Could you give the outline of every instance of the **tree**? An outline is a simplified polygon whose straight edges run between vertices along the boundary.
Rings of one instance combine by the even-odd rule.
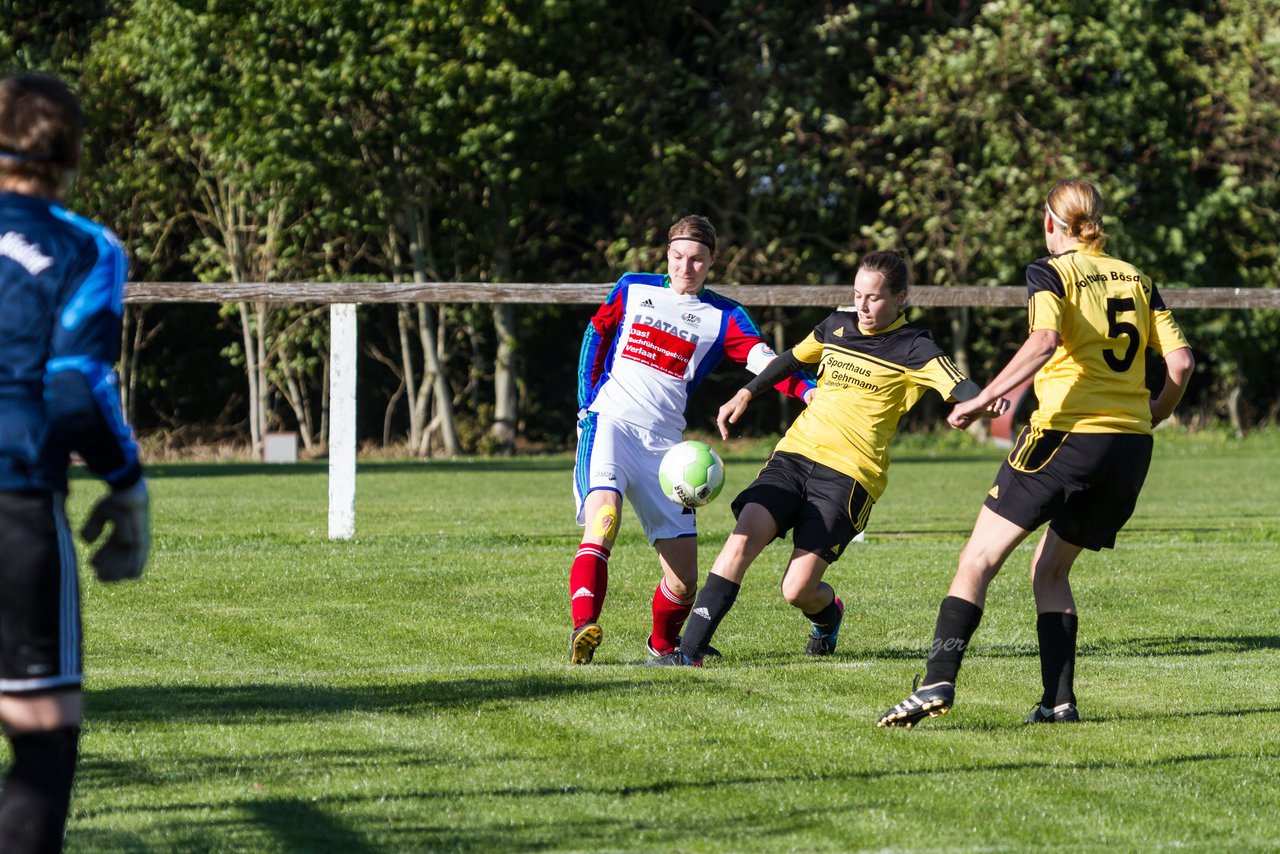
[[[163,116],[151,130],[170,139],[160,143],[194,179],[193,219],[202,237],[191,246],[190,261],[201,278],[237,281],[271,281],[311,275],[335,256],[322,233],[322,213],[334,199],[348,195],[340,171],[326,171],[323,87],[308,84],[324,73],[329,53],[337,49],[325,39],[325,6],[309,0],[244,5],[213,3],[202,13],[168,3],[140,0],[103,48],[136,82],[138,90],[158,102]],[[238,322],[242,341],[228,348],[228,356],[245,367],[249,390],[251,440],[256,447],[273,419],[273,397],[287,402],[307,449],[324,444],[324,419],[314,417],[314,399],[323,396],[325,360],[321,346],[327,335],[314,324],[314,309],[242,303],[223,312]]]

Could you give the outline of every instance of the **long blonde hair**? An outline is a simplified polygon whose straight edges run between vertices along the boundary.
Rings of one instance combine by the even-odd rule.
[[[1065,229],[1068,235],[1084,243],[1092,250],[1101,251],[1107,242],[1102,220],[1102,198],[1095,186],[1083,180],[1064,180],[1058,182],[1048,195],[1046,205],[1048,212],[1057,224]]]

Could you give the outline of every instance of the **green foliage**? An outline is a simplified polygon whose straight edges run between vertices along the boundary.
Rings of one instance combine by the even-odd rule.
[[[151,565],[140,582],[109,587],[85,582],[86,718],[67,851],[779,851],[919,850],[945,828],[946,849],[1268,850],[1280,835],[1280,793],[1263,782],[1280,770],[1280,644],[1273,629],[1280,434],[1186,436],[1162,429],[1142,501],[1116,549],[1082,556],[1071,580],[1082,612],[1077,687],[1084,724],[1032,729],[1019,723],[1040,691],[1026,544],[994,582],[952,713],[909,732],[876,730],[875,717],[909,690],[957,557],[1001,454],[973,443],[934,446],[916,439],[896,448],[889,489],[872,514],[867,542],[853,545],[827,573],[848,608],[836,656],[814,661],[801,654],[808,623],[778,595],[777,580],[791,545],[777,542],[758,559],[715,640],[726,656],[697,672],[641,669],[659,563],[628,510],[611,560],[604,643],[591,667],[569,669],[566,572],[579,542],[569,495],[571,458],[380,462],[360,469],[356,541],[326,541],[326,466],[162,465],[151,470],[156,538]],[[699,511],[704,570],[733,527],[724,498]],[[766,445],[728,455],[729,490],[745,486],[769,451]],[[73,485],[69,518],[82,519],[98,487],[80,478]]]
[[[1042,253],[1038,224],[1045,191],[1061,176],[1094,179],[1105,195],[1112,250],[1142,266],[1162,288],[1210,286],[1275,287],[1280,279],[1280,30],[1273,0],[1050,2],[824,4],[730,0],[696,7],[667,0],[526,2],[515,0],[255,0],[251,2],[136,0],[116,9],[8,6],[16,17],[0,31],[0,56],[78,76],[91,113],[90,157],[75,202],[122,233],[140,279],[611,281],[624,269],[661,269],[665,229],[683,213],[704,212],[718,224],[723,242],[712,282],[847,283],[861,252],[899,246],[910,252],[919,282],[934,285],[1019,285],[1024,264]],[[1224,414],[1235,398],[1246,423],[1276,417],[1275,320],[1267,314],[1209,313],[1184,318],[1201,363],[1192,401],[1205,413]],[[572,423],[571,375],[586,308],[542,306],[519,309],[515,320],[521,431],[536,440],[563,442]],[[461,416],[472,418],[493,401],[496,336],[488,308],[443,308],[442,355]],[[1023,334],[1022,315],[1000,310],[924,315],[951,348],[970,351],[974,376],[988,378]],[[272,315],[268,324],[281,362],[314,368],[311,333],[286,340],[291,318]],[[771,312],[787,344],[799,340],[813,322],[804,312]],[[143,362],[146,386],[159,389],[158,369]],[[311,372],[309,394],[318,406],[320,377]]]
[[[105,2],[49,3],[40,0],[3,0],[0,4],[0,75],[21,71],[36,71],[55,74],[76,73],[95,29],[107,14]]]

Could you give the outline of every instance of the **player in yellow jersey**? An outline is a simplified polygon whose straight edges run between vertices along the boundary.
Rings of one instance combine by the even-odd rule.
[[[1110,548],[1133,511],[1150,463],[1153,427],[1169,416],[1186,389],[1195,363],[1190,348],[1150,279],[1130,264],[1105,254],[1100,193],[1087,181],[1058,182],[1048,196],[1042,223],[1049,255],[1027,267],[1030,336],[1008,364],[980,394],[956,407],[948,419],[954,427],[965,427],[986,402],[1006,394],[1033,375],[1039,407],[996,476],[939,612],[924,683],[879,718],[878,726],[912,726],[921,719],[946,713],[954,702],[954,685],[964,652],[980,620],[988,586],[1017,544],[1048,521],[1031,563],[1043,686],[1042,698],[1026,719],[1027,724],[1079,721],[1073,684],[1078,619],[1068,575],[1080,551]],[[1152,400],[1146,387],[1145,351],[1149,347],[1165,359],[1163,390]]]
[[[805,653],[828,656],[835,648],[845,608],[830,584],[822,580],[826,569],[865,526],[874,503],[884,491],[889,460],[888,447],[900,419],[931,387],[950,400],[967,400],[980,393],[977,384],[963,376],[926,330],[909,326],[902,315],[908,290],[908,269],[902,257],[892,252],[873,252],[862,259],[854,284],[855,312],[837,310],[816,327],[804,341],[775,360],[719,410],[718,424],[725,439],[753,396],[805,366],[818,365],[817,394],[780,441],[759,476],[732,503],[738,524],[717,558],[698,597],[678,648],[650,663],[669,666],[699,666],[717,626],[731,608],[748,566],[772,540],[791,531],[794,546],[782,583],[783,598],[803,612],[812,624]],[[985,414],[995,417],[1009,405],[1002,397],[983,406]]]

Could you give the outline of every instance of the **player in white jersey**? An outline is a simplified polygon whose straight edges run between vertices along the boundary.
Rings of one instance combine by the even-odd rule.
[[[625,495],[658,556],[664,573],[653,596],[653,629],[647,645],[651,655],[663,655],[674,649],[698,588],[695,513],[666,499],[658,483],[658,468],[664,452],[682,440],[688,395],[726,357],[757,373],[776,356],[742,305],[702,287],[715,258],[716,231],[707,218],[689,215],[671,227],[668,237],[668,274],[625,273],[592,318],[585,333],[580,356],[578,446],[574,483],[578,523],[586,528],[570,573],[572,623],[570,662],[588,664],[604,635],[598,622],[607,587],[608,560],[618,533],[622,500]],[[785,393],[801,399],[814,388],[813,379],[794,375],[776,386]]]

